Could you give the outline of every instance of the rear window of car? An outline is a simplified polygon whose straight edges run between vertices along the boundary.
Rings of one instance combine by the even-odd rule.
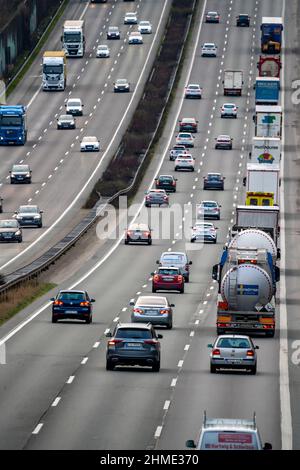
[[[29,170],[29,166],[23,165],[14,165],[12,169],[13,172],[28,172]]]
[[[139,306],[143,305],[156,306],[167,305],[167,302],[165,298],[161,297],[142,297],[137,300],[136,305],[140,305]]]
[[[257,439],[255,433],[251,432],[247,432],[239,431],[241,432],[227,431],[205,431],[202,436],[200,447],[201,450],[259,450]]]
[[[235,349],[251,348],[251,345],[249,341],[250,340],[244,339],[239,338],[241,339],[234,338],[236,339],[228,338],[222,338],[218,340],[217,347],[224,348],[237,348]]]
[[[114,337],[120,338],[141,339],[147,339],[152,337],[151,332],[150,330],[146,329],[126,328],[119,328],[116,333]]]
[[[217,175],[208,175],[208,179],[211,180],[220,180],[221,178],[221,176]]]
[[[85,300],[85,295],[84,293],[74,292],[76,293],[67,292],[63,292],[59,294],[58,299],[61,300],[69,301],[74,300]]]
[[[172,176],[160,176],[159,179],[161,181],[172,181],[173,177],[172,179]]]
[[[202,204],[204,208],[205,207],[217,207],[217,204],[213,202],[206,202]]]
[[[186,257],[183,255],[178,254],[180,255],[175,254],[177,255],[168,255],[162,256],[161,261],[162,263],[167,264],[165,263],[176,264],[185,264],[187,261]]]

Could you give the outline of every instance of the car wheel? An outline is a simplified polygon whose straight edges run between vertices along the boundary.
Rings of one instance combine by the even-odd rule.
[[[92,315],[90,315],[86,320],[86,324],[88,324],[92,323]]]
[[[156,293],[156,289],[152,286],[152,293]]]
[[[184,292],[184,284],[183,287],[180,289],[180,293],[183,294]]]
[[[216,238],[213,242],[215,245],[217,242]]]
[[[191,239],[190,242],[193,243],[195,242],[195,239]]]
[[[172,329],[173,326],[172,321],[167,324],[167,329]]]
[[[52,316],[52,323],[57,323],[57,319],[56,318]]]
[[[21,243],[22,242],[22,238],[21,237],[18,241],[18,243]]]
[[[177,171],[177,167],[175,167],[174,170]]]
[[[189,275],[185,278],[185,282],[188,283],[189,283]]]
[[[210,373],[216,373],[216,366],[211,364],[210,367]]]
[[[160,368],[160,361],[155,362],[152,366],[152,371],[155,372],[159,372]]]
[[[106,370],[112,371],[114,370],[114,366],[112,362],[109,360],[107,360],[106,363]]]
[[[249,369],[250,370],[250,374],[252,375],[256,375],[257,370],[257,366],[256,364]]]
[[[152,239],[149,239],[148,241],[148,245],[152,245]]]
[[[127,244],[128,246],[129,242],[126,238],[124,242],[126,246]]]

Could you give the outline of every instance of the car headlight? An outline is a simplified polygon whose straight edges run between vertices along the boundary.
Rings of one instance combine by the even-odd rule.
[[[39,219],[42,217],[40,216],[42,215],[38,214],[34,216],[34,219]]]
[[[21,231],[19,229],[16,233],[15,231],[15,235],[17,236],[21,235]]]
[[[26,177],[30,177],[30,173],[28,173],[27,172]]]

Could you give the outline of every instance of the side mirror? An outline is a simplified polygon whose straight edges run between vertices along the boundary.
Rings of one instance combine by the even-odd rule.
[[[196,448],[196,444],[195,444],[194,440],[187,440],[186,443],[186,447],[189,448]]]
[[[61,41],[63,41],[63,36],[61,34]]]
[[[19,211],[14,211],[14,214],[17,214],[18,212]]]
[[[55,300],[54,296],[53,298],[50,298],[50,301],[55,301]]]
[[[171,307],[175,307],[175,304],[170,304]]]
[[[90,299],[91,304],[92,303],[95,303],[95,299]]]
[[[156,260],[156,264],[159,264],[159,260]]]
[[[246,186],[247,178],[248,177],[244,177],[243,180],[243,186]]]
[[[111,331],[108,331],[105,336],[111,338],[112,336],[112,335]]]
[[[272,444],[267,442],[266,442],[263,447],[263,450],[272,450]]]
[[[156,274],[153,272],[151,272],[151,276],[154,276]]]
[[[192,265],[192,261],[189,261],[189,265]]]
[[[258,347],[256,344],[255,349],[259,349],[259,345]]]
[[[157,338],[160,339],[164,338],[163,337],[163,335],[161,334],[157,334]]]
[[[40,213],[41,214],[45,211],[41,210],[39,211]]]
[[[213,343],[212,345],[211,343],[206,346],[209,348],[213,348]]]
[[[9,171],[10,175],[12,172],[13,171]]]
[[[134,306],[135,304],[135,302],[134,301],[130,301],[129,304],[130,306]]]

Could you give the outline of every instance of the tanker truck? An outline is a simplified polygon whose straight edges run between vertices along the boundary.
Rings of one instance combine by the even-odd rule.
[[[217,304],[217,335],[227,332],[245,333],[250,334],[264,333],[266,336],[273,337],[275,332],[275,301],[276,283],[279,279],[279,269],[274,263],[271,254],[266,249],[248,248],[239,249],[231,247],[225,247],[220,262],[213,267],[212,274],[213,279],[218,281],[219,285]]]

